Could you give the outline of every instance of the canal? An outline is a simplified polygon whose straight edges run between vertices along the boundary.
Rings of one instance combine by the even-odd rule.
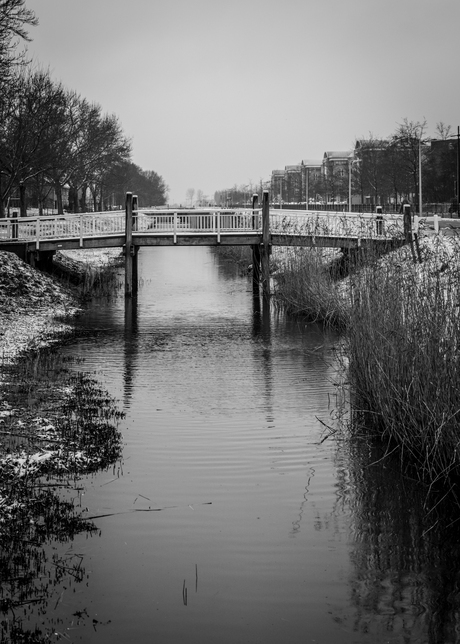
[[[92,373],[117,400],[126,417],[119,423],[124,439],[123,457],[115,467],[84,480],[81,503],[101,531],[95,536],[79,535],[69,547],[84,558],[85,581],[64,592],[53,609],[70,641],[104,644],[155,642],[162,644],[308,643],[456,642],[459,548],[422,525],[423,498],[365,441],[350,441],[335,430],[338,399],[335,347],[340,338],[316,325],[290,319],[253,301],[250,280],[205,247],[142,249],[139,256],[140,288],[138,298],[126,307],[123,292],[109,300],[95,300],[80,320],[78,338],[63,349],[64,355],[83,359],[74,368]]]

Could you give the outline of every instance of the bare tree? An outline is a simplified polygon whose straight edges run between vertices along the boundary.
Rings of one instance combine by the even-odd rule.
[[[202,206],[204,205],[205,197],[204,192],[200,189],[198,189],[196,193],[196,205],[198,206]]]
[[[2,90],[7,89],[5,85],[10,79],[17,65],[25,61],[24,54],[17,54],[17,47],[20,40],[30,41],[27,30],[27,26],[36,26],[38,21],[33,11],[26,8],[25,4],[25,0],[0,0],[0,87]]]
[[[195,194],[195,189],[193,188],[189,188],[186,192],[186,202],[188,203],[189,207],[192,207],[193,203],[193,199]]]
[[[390,136],[387,151],[388,168],[396,198],[401,194],[409,199],[413,197],[418,203],[419,195],[419,155],[421,159],[422,168],[426,163],[427,157],[427,150],[423,136],[426,128],[426,121],[420,122],[413,122],[405,118],[394,133]]]
[[[4,215],[4,203],[13,190],[19,190],[21,198],[21,212],[25,214],[25,203],[23,199],[27,183],[46,171],[51,159],[50,132],[56,117],[56,112],[63,104],[65,93],[61,85],[53,82],[47,72],[24,72],[18,79],[15,95],[11,97],[8,112],[0,122],[0,172],[2,176],[2,183],[0,191],[0,215]]]

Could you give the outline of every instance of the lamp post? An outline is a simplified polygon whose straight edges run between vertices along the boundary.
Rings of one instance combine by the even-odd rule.
[[[421,218],[423,213],[422,198],[422,154],[421,145],[422,141],[421,140],[421,135],[419,138],[418,162],[419,189],[419,217]]]
[[[457,126],[457,134],[453,134],[446,137],[448,139],[457,138],[456,162],[456,173],[455,188],[456,210],[457,213],[460,217],[460,126]]]
[[[457,137],[457,153],[456,158],[457,156],[456,179],[456,189],[455,193],[456,197],[456,203],[457,213],[460,217],[460,126],[457,126],[457,135],[451,135],[449,138]]]
[[[359,165],[359,159],[355,159],[351,156],[350,155],[348,162],[348,204],[349,212],[352,212],[352,177],[353,165]]]
[[[349,212],[352,212],[352,160],[353,159],[349,158],[348,167],[348,208]]]

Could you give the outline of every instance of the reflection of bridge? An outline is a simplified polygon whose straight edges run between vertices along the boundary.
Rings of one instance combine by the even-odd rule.
[[[129,296],[137,286],[137,252],[141,246],[224,245],[250,245],[253,251],[254,281],[258,285],[260,276],[266,292],[269,288],[269,258],[271,246],[315,246],[353,249],[404,243],[403,217],[399,215],[377,215],[304,211],[268,210],[268,192],[264,192],[262,208],[258,208],[254,197],[252,209],[229,210],[225,209],[155,210],[137,209],[136,199],[128,192],[126,211],[9,219],[0,219],[0,249],[13,251],[31,263],[48,261],[58,249],[125,247],[126,269],[126,292]]]

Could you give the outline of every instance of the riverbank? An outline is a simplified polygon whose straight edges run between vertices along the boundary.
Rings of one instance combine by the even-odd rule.
[[[122,441],[117,426],[121,415],[114,400],[87,374],[70,370],[52,346],[73,332],[72,319],[82,310],[83,291],[62,280],[35,270],[11,253],[0,252],[0,568],[2,572],[0,587],[0,641],[5,642],[48,642],[57,628],[55,624],[29,619],[35,609],[39,611],[68,584],[82,581],[84,574],[81,557],[49,545],[59,543],[64,544],[79,532],[97,530],[93,524],[83,519],[76,500],[79,476],[112,466],[121,455]],[[67,262],[84,277],[101,274],[115,259],[113,254],[79,251],[59,258],[61,265]]]

